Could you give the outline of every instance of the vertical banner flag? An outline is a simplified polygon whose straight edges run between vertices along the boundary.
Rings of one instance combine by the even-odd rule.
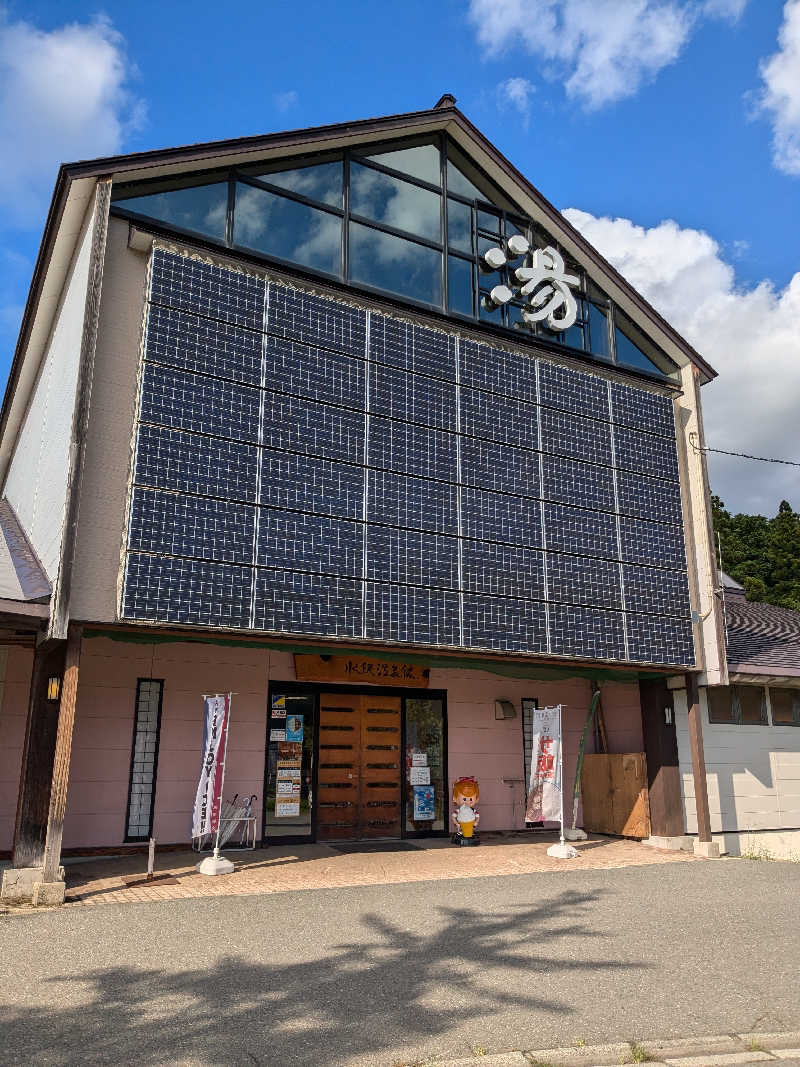
[[[532,748],[530,778],[527,801],[526,822],[561,821],[561,707],[557,706],[532,710]]]
[[[204,697],[204,710],[203,761],[193,814],[192,837],[199,837],[217,832],[220,816],[225,738],[228,724],[229,700],[226,695]]]

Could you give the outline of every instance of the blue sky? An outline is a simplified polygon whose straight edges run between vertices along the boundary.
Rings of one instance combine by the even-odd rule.
[[[309,126],[430,107],[445,90],[454,93],[463,112],[581,229],[720,371],[720,379],[704,391],[709,445],[800,460],[798,368],[800,364],[800,214],[800,0],[449,0],[388,6],[355,2],[249,5],[131,3],[96,6],[61,1],[0,7],[0,155],[5,160],[0,177],[0,376],[7,373],[57,164],[65,160]],[[797,470],[711,457],[712,483],[733,509],[773,512],[784,495],[800,510]]]

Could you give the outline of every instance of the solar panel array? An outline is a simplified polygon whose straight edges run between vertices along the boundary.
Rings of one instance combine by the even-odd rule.
[[[647,390],[410,322],[158,248],[153,252],[122,613],[127,619],[233,627],[275,632],[680,665],[694,662],[672,400]]]

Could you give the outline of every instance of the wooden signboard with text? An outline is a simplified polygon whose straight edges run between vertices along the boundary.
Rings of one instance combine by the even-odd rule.
[[[359,684],[364,683],[376,685],[419,688],[427,688],[429,683],[429,669],[416,663],[385,661],[379,659],[346,655],[323,655],[294,654],[296,680],[329,683]]]

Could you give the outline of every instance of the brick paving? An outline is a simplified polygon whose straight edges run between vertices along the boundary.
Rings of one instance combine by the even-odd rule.
[[[388,852],[343,853],[325,844],[278,846],[247,852],[224,852],[237,865],[233,874],[214,877],[199,875],[194,867],[200,857],[189,851],[156,854],[156,875],[169,875],[175,882],[128,886],[124,880],[146,872],[146,857],[142,855],[70,863],[66,868],[67,906],[78,906],[287,892],[308,889],[337,888],[530,873],[582,871],[670,863],[699,862],[693,854],[655,849],[635,841],[593,836],[588,841],[576,843],[579,858],[567,861],[550,858],[545,851],[558,838],[539,834],[534,841],[512,834],[491,836],[485,834],[479,849],[454,848],[446,838],[414,842],[414,849]]]

